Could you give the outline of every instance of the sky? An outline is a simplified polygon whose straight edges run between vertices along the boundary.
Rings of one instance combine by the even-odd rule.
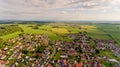
[[[93,20],[100,21],[98,20],[107,21],[105,20],[112,21],[120,21],[120,0],[0,0],[0,20],[54,20],[71,21],[88,20]]]

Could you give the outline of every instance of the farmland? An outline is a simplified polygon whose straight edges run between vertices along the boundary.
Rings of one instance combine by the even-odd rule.
[[[59,40],[63,39],[63,35],[71,33],[77,33],[83,31],[85,31],[89,34],[87,35],[93,38],[100,39],[109,40],[113,39],[117,42],[116,43],[120,44],[120,35],[119,37],[120,31],[120,25],[111,24],[107,24],[107,27],[106,24],[77,24],[71,25],[73,24],[59,23],[51,23],[49,24],[45,24],[38,26],[38,29],[33,29],[32,27],[36,25],[37,24],[18,24],[19,27],[23,29],[23,31],[18,30],[17,32],[9,33],[11,34],[1,35],[0,38],[3,38],[1,39],[5,40],[16,37],[20,34],[22,33],[29,34],[43,34],[47,35],[50,39],[55,40]],[[66,40],[68,39],[66,38],[65,38]],[[7,25],[9,25],[8,23]]]
[[[104,24],[98,26],[100,30],[101,29],[103,31],[110,37],[114,40],[116,41],[116,44],[117,42],[120,46],[120,25],[118,24],[111,24],[103,25]]]
[[[25,56],[27,55],[31,57],[36,56],[36,58],[40,58],[37,53],[40,53],[44,51],[45,49],[41,48],[43,47],[45,48],[44,46],[40,47],[40,45],[46,44],[47,46],[46,50],[47,49],[49,48],[51,52],[49,56],[48,55],[49,59],[48,61],[52,59],[56,61],[57,60],[61,59],[61,55],[65,53],[64,52],[68,53],[70,56],[68,57],[70,61],[74,59],[75,59],[79,62],[80,61],[80,57],[75,57],[72,55],[73,54],[68,52],[72,50],[71,48],[70,50],[71,45],[70,47],[71,44],[76,53],[77,51],[78,56],[83,54],[81,53],[85,51],[81,51],[83,47],[81,45],[81,50],[80,47],[77,47],[80,49],[74,48],[80,45],[78,44],[82,44],[80,42],[85,40],[87,44],[89,47],[87,48],[86,49],[87,52],[87,49],[89,53],[93,53],[88,50],[94,48],[92,49],[96,52],[94,56],[98,56],[96,57],[101,56],[99,59],[103,65],[103,66],[108,67],[112,66],[111,65],[111,63],[104,61],[105,59],[101,57],[103,57],[103,56],[107,57],[107,59],[114,59],[117,61],[119,61],[120,60],[118,56],[117,57],[116,53],[117,55],[116,50],[112,50],[115,48],[119,46],[120,46],[120,35],[119,37],[120,31],[120,25],[116,24],[104,24],[98,23],[90,24],[72,23],[48,23],[44,24],[36,23],[26,23],[24,24],[4,24],[0,25],[0,32],[1,30],[0,41],[1,41],[0,46],[1,49],[6,47],[6,44],[10,42],[7,41],[15,42],[14,43],[10,43],[8,46],[8,48],[13,48],[14,46],[10,44],[16,44],[15,45],[16,47],[18,43],[20,47],[21,46],[25,46],[23,47],[30,45],[29,42],[31,43],[31,46],[30,48],[23,48],[26,50],[22,50],[23,56]],[[16,41],[18,41],[21,40],[20,42],[21,42],[26,45],[22,45]],[[36,49],[32,52],[28,50],[27,49],[31,49]],[[5,60],[9,58],[7,58],[8,57],[10,57],[9,54],[8,55],[6,54],[7,57],[6,57]],[[8,49],[8,52],[10,52],[10,54],[11,56],[11,52]],[[50,42],[49,45],[51,46],[48,46],[48,42]],[[42,37],[42,40],[38,40]],[[38,45],[38,48],[35,46],[36,45]],[[58,46],[56,50],[56,45]],[[22,39],[19,39],[20,36]],[[71,37],[69,36],[73,36],[73,38]],[[88,39],[84,39],[84,37],[86,38]],[[58,44],[55,42],[59,42]],[[33,46],[32,44],[33,42],[34,44]],[[101,48],[101,46],[105,46]],[[24,38],[25,38],[27,39],[24,40]],[[4,31],[4,33],[1,32]],[[113,63],[112,63],[113,65],[115,64]],[[113,41],[115,42],[110,42]],[[29,43],[27,44],[24,43]],[[111,43],[112,45],[109,44]],[[32,47],[34,46],[35,48]],[[41,37],[39,37],[40,35]],[[41,42],[39,43],[37,42]],[[85,44],[84,42],[83,44]],[[89,48],[91,47],[93,48]],[[34,56],[33,54],[34,52]],[[54,59],[53,57],[54,55]],[[10,31],[11,30],[13,31]],[[35,38],[32,38],[33,37]],[[33,40],[34,39],[36,40]]]

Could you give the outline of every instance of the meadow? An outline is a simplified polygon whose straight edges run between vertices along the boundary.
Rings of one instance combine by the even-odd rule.
[[[92,24],[87,24],[73,23],[75,24],[71,23],[73,24],[69,23],[70,24],[66,23],[50,23],[44,24],[33,23],[29,24],[5,24],[0,25],[1,30],[1,32],[4,31],[6,31],[5,34],[1,33],[3,35],[0,35],[0,41],[6,41],[12,38],[18,37],[19,35],[24,34],[43,34],[47,36],[49,36],[47,37],[51,40],[59,40],[72,41],[72,40],[66,37],[64,37],[68,34],[72,34],[82,32],[84,31],[87,32],[87,35],[92,38],[96,39],[109,40],[113,40],[117,43],[116,44],[120,46],[120,24],[100,24],[96,23]],[[119,59],[109,50],[105,51],[100,51],[100,55],[104,55],[109,58]],[[55,56],[57,57],[53,58],[56,60],[60,58],[60,56],[61,52],[57,52]],[[105,66],[105,67],[109,66],[107,67],[111,67],[108,65],[110,65],[109,63],[102,61]],[[9,33],[10,29],[12,29],[11,25],[14,27],[15,25],[15,27],[16,28],[12,28],[16,30],[12,30],[14,31]],[[6,28],[7,29],[3,30],[3,28],[1,26],[8,26],[4,28]],[[1,42],[0,44],[0,48],[4,47],[3,46]],[[11,27],[8,31],[7,27],[9,27],[10,26]]]
[[[111,24],[103,25],[104,24],[98,26],[99,28],[100,29],[106,33],[109,37],[112,37],[110,38],[116,41],[116,43],[120,45],[120,25],[118,24]]]
[[[36,29],[32,28],[37,24],[33,23],[35,24],[17,24],[22,30],[23,31],[19,30],[17,31],[9,34],[1,35],[0,38],[4,39],[2,40],[7,40],[11,38],[13,38],[19,36],[19,34],[24,34],[22,33],[27,34],[43,34],[48,36],[50,38],[48,39],[57,40],[62,40],[62,39],[64,40],[71,41],[70,39],[66,38],[64,38],[64,35],[71,33],[78,33],[82,31],[86,31],[88,33],[88,37],[89,36],[96,39],[111,40],[115,40],[116,43],[120,45],[120,34],[119,36],[120,32],[120,25],[116,24],[82,24],[78,23],[72,24],[68,23],[70,24],[64,23],[50,23],[39,25],[38,24],[38,29]],[[10,25],[12,24],[8,24],[6,25]],[[1,26],[3,26],[2,24]]]

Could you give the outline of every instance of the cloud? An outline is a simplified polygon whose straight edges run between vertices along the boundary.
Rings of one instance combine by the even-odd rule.
[[[117,11],[116,14],[113,16],[118,15],[120,14],[118,13],[117,12],[119,12],[120,10],[120,4],[119,6],[120,0],[0,0],[0,19],[1,17],[4,18],[12,18],[10,17],[14,18],[18,17],[23,18],[21,17],[26,18],[32,18],[33,16],[34,20],[36,18],[53,18],[51,19],[56,18],[54,19],[63,18],[63,20],[66,16],[66,19],[71,18],[76,18],[76,16],[79,15],[81,15],[77,17],[80,17],[82,14],[85,14],[84,19],[87,13],[88,14],[93,13],[90,15],[94,15],[94,13],[105,12],[110,14],[114,12],[115,11]],[[91,17],[86,17],[87,19]],[[98,16],[96,15],[92,17]],[[80,18],[77,18],[78,19]]]
[[[13,8],[24,8],[22,7],[27,8],[25,7],[30,8],[35,8],[44,9],[48,9],[63,8],[69,8],[75,6],[82,6],[79,8],[89,8],[87,7],[92,8],[98,6],[103,6],[101,7],[109,6],[113,4],[115,4],[120,0],[1,0],[3,5],[1,5],[6,7]]]

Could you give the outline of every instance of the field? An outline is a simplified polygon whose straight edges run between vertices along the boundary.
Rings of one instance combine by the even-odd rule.
[[[4,24],[0,25],[1,26],[3,26],[3,27],[0,27],[0,32],[5,31],[6,31],[5,34],[1,33],[0,34],[3,34],[1,35],[0,36],[0,40],[3,41],[1,44],[0,42],[0,48],[1,48],[5,45],[1,45],[3,44],[4,41],[8,41],[9,39],[14,38],[22,34],[43,34],[47,36],[48,36],[49,40],[58,40],[73,41],[69,38],[65,36],[68,34],[72,34],[81,32],[85,31],[83,32],[87,32],[87,35],[92,38],[96,39],[107,40],[113,40],[117,43],[116,44],[120,46],[120,25],[118,24],[104,24],[100,23],[102,24],[98,23],[90,24],[85,23],[87,24],[76,23],[72,24],[74,23],[52,23],[42,24],[36,23],[32,23],[30,24]],[[119,58],[114,55],[110,50],[103,51],[101,50],[99,54],[99,55],[103,55],[107,57],[107,58],[111,58],[119,60]],[[56,60],[60,59],[60,56],[62,52],[60,51],[58,51],[55,55],[54,59]],[[110,64],[106,62],[102,61],[104,63],[102,64],[106,66],[104,67],[110,67]],[[12,29],[11,25],[13,26],[17,26],[15,28],[17,29],[13,30],[13,32],[10,32],[10,30]],[[5,26],[8,26],[6,27],[5,27],[6,29],[4,31],[4,27]],[[11,29],[9,29],[8,31],[7,27],[8,28],[11,27]]]
[[[120,25],[118,24],[107,24],[107,26],[102,24],[102,25],[97,26],[103,31],[110,37],[114,40],[116,41],[116,44],[117,42],[120,46]]]
[[[87,35],[93,38],[100,39],[108,40],[112,40],[112,39],[116,41],[116,43],[120,45],[120,35],[119,37],[120,31],[120,25],[112,24],[107,24],[107,27],[106,24],[81,24],[77,23],[73,25],[74,24],[59,23],[50,23],[48,24],[43,24],[39,26],[38,25],[38,29],[33,29],[32,27],[36,25],[37,24],[18,24],[19,27],[23,29],[23,31],[19,31],[9,34],[1,36],[0,37],[1,38],[4,40],[5,40],[16,37],[20,34],[22,33],[29,34],[44,34],[48,36],[50,38],[48,39],[56,40],[60,40],[62,39],[70,41],[68,38],[64,38],[63,35],[71,33],[77,33],[83,31],[85,31],[89,34]]]

